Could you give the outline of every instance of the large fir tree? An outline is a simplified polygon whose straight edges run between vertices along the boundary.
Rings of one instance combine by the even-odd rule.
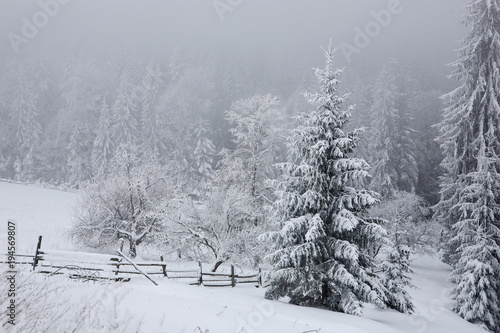
[[[483,324],[494,332],[500,332],[500,273],[499,220],[500,212],[498,196],[500,192],[500,174],[492,172],[495,162],[498,166],[498,157],[496,163],[493,159],[485,157],[484,140],[478,160],[478,171],[467,174],[469,184],[460,191],[461,202],[456,205],[461,213],[460,219],[453,227],[456,234],[453,240],[458,246],[459,259],[451,276],[451,280],[458,283],[453,292],[456,302],[454,309],[461,316],[470,322]]]
[[[437,206],[437,215],[445,220],[451,228],[445,259],[456,267],[452,278],[459,285],[453,290],[457,300],[456,311],[463,317],[472,322],[483,322],[489,329],[500,333],[500,322],[498,311],[500,268],[498,264],[500,253],[500,95],[500,0],[474,0],[468,7],[469,12],[465,23],[472,29],[464,42],[464,46],[459,52],[460,59],[455,63],[454,77],[461,85],[444,97],[447,104],[443,121],[440,125],[440,142],[446,156],[442,164],[446,171],[442,179],[441,199]]]
[[[266,298],[273,299],[288,296],[291,303],[305,305],[325,307],[334,311],[360,315],[364,303],[372,303],[382,307],[391,305],[387,296],[391,292],[384,285],[382,279],[372,272],[375,265],[372,250],[387,241],[385,229],[374,219],[367,218],[366,209],[376,202],[375,193],[354,187],[367,175],[369,166],[364,160],[350,157],[357,145],[359,131],[345,132],[344,128],[349,119],[351,107],[344,108],[345,96],[337,96],[338,77],[342,71],[333,68],[333,51],[331,46],[326,53],[326,67],[315,71],[321,90],[314,94],[306,94],[306,98],[316,109],[299,117],[300,126],[291,140],[290,145],[297,162],[282,164],[283,177],[278,186],[278,208],[284,220],[282,230],[268,235],[274,246],[274,251],[269,257],[273,267],[271,285],[266,294]]]

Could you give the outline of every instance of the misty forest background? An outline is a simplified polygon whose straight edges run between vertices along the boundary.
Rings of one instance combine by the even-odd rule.
[[[465,7],[463,2],[440,1],[403,2],[403,11],[354,55],[326,48],[331,37],[333,46],[356,42],[343,15],[351,12],[355,33],[375,16],[365,4],[286,4],[289,16],[283,17],[276,3],[259,13],[262,25],[253,20],[257,6],[240,5],[223,21],[214,12],[211,19],[184,3],[166,13],[155,3],[127,5],[113,26],[109,8],[93,2],[86,8],[103,10],[81,23],[86,29],[61,30],[72,16],[57,18],[77,4],[68,4],[54,20],[60,31],[31,41],[12,57],[9,50],[0,51],[0,178],[32,183],[46,183],[80,190],[80,202],[74,213],[76,222],[70,234],[80,247],[106,252],[125,240],[131,257],[152,251],[184,259],[214,261],[213,272],[226,261],[255,267],[272,264],[271,285],[265,296],[273,300],[286,296],[295,304],[325,307],[331,310],[360,315],[365,302],[411,314],[415,309],[407,290],[411,286],[411,254],[444,252],[444,261],[454,266],[456,311],[468,321],[485,324],[489,330],[498,332],[498,287],[493,277],[498,271],[498,123],[498,21],[500,6],[497,0],[475,0],[468,8],[469,35],[457,25]],[[459,39],[467,35],[453,76],[462,86],[447,78]]]
[[[126,52],[114,54],[92,55],[81,53],[74,46],[69,51],[62,64],[43,57],[24,57],[8,63],[1,78],[1,132],[0,177],[22,181],[40,182],[77,187],[81,182],[92,179],[108,170],[117,146],[129,141],[140,147],[142,160],[156,159],[160,162],[175,161],[178,169],[192,180],[192,192],[214,177],[225,150],[234,151],[238,143],[231,131],[236,124],[227,113],[235,102],[258,95],[271,95],[274,100],[270,107],[273,116],[262,120],[266,136],[274,136],[262,144],[275,150],[271,164],[286,160],[286,133],[295,127],[294,117],[310,108],[301,94],[314,90],[317,84],[311,68],[298,68],[285,64],[280,67],[266,66],[266,62],[253,55],[199,52],[176,48],[167,56],[156,61]],[[420,64],[393,59],[382,66],[359,71],[347,70],[342,80],[341,89],[350,93],[348,103],[355,105],[349,127],[366,127],[358,154],[369,161],[375,161],[381,148],[371,139],[384,129],[377,123],[383,116],[379,107],[388,93],[396,100],[397,115],[403,122],[400,128],[384,135],[402,145],[399,149],[411,155],[396,188],[417,193],[430,204],[437,203],[439,164],[442,158],[436,139],[438,131],[431,126],[441,120],[443,105],[440,97],[449,85],[442,74]],[[394,160],[406,157],[393,155]]]
[[[371,12],[376,7],[363,4],[287,4],[287,16],[282,15],[280,3],[266,5],[265,10],[255,16],[258,5],[249,8],[242,3],[221,22],[210,2],[194,8],[191,4],[157,4],[153,2],[125,5],[110,26],[111,8],[92,2],[84,8],[74,3],[61,5],[60,13],[26,45],[20,43],[17,55],[6,42],[0,53],[3,65],[0,77],[0,111],[1,123],[0,177],[25,181],[37,181],[74,186],[103,172],[120,144],[130,139],[141,148],[141,158],[156,158],[162,161],[174,161],[193,181],[193,191],[217,170],[224,149],[233,150],[237,147],[230,129],[234,127],[226,113],[234,102],[257,95],[270,95],[277,98],[276,117],[272,123],[275,149],[280,145],[274,163],[286,160],[285,144],[287,131],[295,127],[293,117],[311,108],[301,94],[315,89],[317,85],[312,68],[322,65],[320,45],[326,45],[331,37],[337,46],[344,41],[353,45],[353,30],[348,28],[357,24],[360,28],[373,19]],[[366,127],[365,141],[372,136],[377,115],[375,105],[381,97],[383,75],[393,76],[398,88],[391,92],[398,100],[399,117],[405,118],[408,140],[421,142],[414,151],[406,185],[397,186],[417,193],[433,205],[437,200],[440,151],[434,141],[438,132],[430,126],[441,121],[443,105],[438,97],[454,87],[446,77],[450,70],[443,65],[454,60],[453,49],[463,35],[449,32],[461,27],[457,19],[464,6],[427,3],[413,8],[404,3],[403,12],[364,49],[348,63],[340,51],[337,56],[338,67],[347,66],[340,89],[350,94],[349,103],[356,106],[349,127]],[[20,33],[15,14],[9,16],[0,27],[0,31]],[[400,21],[414,16],[427,17],[427,23],[418,31]],[[16,4],[9,10],[20,15],[41,10],[36,5]],[[363,144],[358,153],[368,160],[375,159],[375,149]],[[441,32],[425,46],[426,33],[432,30]],[[323,27],[314,23],[330,15],[332,19]],[[295,22],[300,17],[311,23],[299,28]],[[353,14],[352,24],[341,19],[346,12]],[[443,18],[450,25],[437,29]],[[81,10],[88,15],[85,21],[77,14]],[[388,5],[383,1],[379,1],[381,11]]]

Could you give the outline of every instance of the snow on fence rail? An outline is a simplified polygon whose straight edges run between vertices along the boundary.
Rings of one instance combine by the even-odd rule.
[[[58,275],[65,274],[74,279],[81,279],[85,281],[111,280],[125,282],[138,275],[143,275],[156,284],[152,277],[159,277],[185,281],[192,285],[202,285],[208,287],[234,287],[238,284],[253,284],[257,286],[263,286],[261,268],[257,273],[249,275],[241,275],[235,274],[235,270],[232,264],[230,274],[220,273],[204,272],[200,261],[196,269],[169,269],[162,256],[158,262],[133,262],[122,253],[118,256],[90,253],[53,250],[41,250],[42,236],[39,236],[35,255],[15,254],[15,265],[30,265],[34,271],[51,275]],[[0,261],[0,263],[12,263],[11,261]]]

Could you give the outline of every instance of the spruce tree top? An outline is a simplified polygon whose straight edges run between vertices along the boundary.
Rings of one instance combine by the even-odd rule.
[[[343,130],[351,116],[352,106],[344,107],[348,95],[337,96],[338,77],[342,74],[343,69],[334,69],[333,60],[335,50],[330,46],[326,52],[326,66],[322,69],[315,69],[315,73],[320,85],[319,93],[306,93],[305,97],[316,110],[300,115],[298,119],[301,125],[295,132],[295,136],[289,143],[293,156],[298,163],[286,163],[282,165],[289,176],[286,188],[278,188],[280,193],[287,192],[287,199],[278,201],[287,218],[300,216],[307,213],[314,214],[323,212],[331,217],[344,209],[357,212],[363,211],[376,201],[371,193],[367,191],[356,191],[352,186],[368,176],[369,165],[362,159],[349,157],[356,147],[359,140],[360,129],[347,133]]]

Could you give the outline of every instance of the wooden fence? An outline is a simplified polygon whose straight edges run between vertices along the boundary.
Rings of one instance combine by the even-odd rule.
[[[133,262],[119,251],[119,255],[115,256],[99,254],[41,249],[42,236],[39,236],[35,255],[15,254],[15,265],[30,265],[33,271],[51,275],[67,275],[71,278],[87,281],[109,280],[116,281],[127,281],[142,274],[156,284],[155,278],[159,277],[184,281],[192,285],[202,285],[208,287],[234,287],[238,284],[253,284],[258,287],[263,285],[261,269],[256,274],[246,275],[238,275],[231,264],[231,273],[220,273],[204,272],[200,261],[196,268],[176,269],[170,269],[162,256],[158,262]],[[6,261],[0,261],[0,263],[13,263]]]

